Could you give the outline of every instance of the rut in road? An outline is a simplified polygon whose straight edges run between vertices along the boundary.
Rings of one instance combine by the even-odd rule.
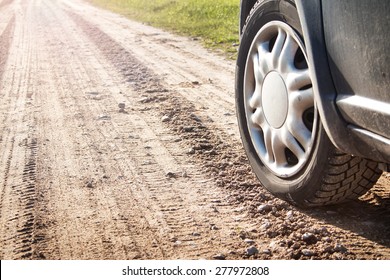
[[[3,182],[1,228],[1,258],[94,259],[135,259],[188,258],[211,257],[219,252],[220,248],[234,248],[242,241],[229,238],[240,228],[250,227],[243,211],[221,202],[227,195],[195,167],[177,143],[181,139],[162,126],[159,112],[148,112],[148,103],[142,103],[138,94],[141,90],[160,92],[158,80],[145,70],[138,73],[138,87],[131,83],[123,83],[123,73],[117,71],[60,7],[50,1],[15,1],[17,27],[13,42],[9,48],[9,67],[15,67],[6,71],[3,93],[10,95],[9,105],[2,107],[10,117],[3,122],[2,129],[7,136],[2,143],[2,150],[10,154],[2,160],[2,166],[10,166],[2,172]],[[143,66],[134,60],[124,62],[123,67],[132,67],[130,73]],[[118,112],[118,102],[124,102],[127,106],[125,112]],[[24,245],[19,248],[19,241]]]
[[[390,258],[390,242],[387,205],[389,200],[388,177],[384,176],[373,191],[360,201],[351,205],[305,212],[274,198],[262,189],[252,173],[240,144],[234,112],[233,82],[234,63],[207,52],[189,38],[181,38],[92,7],[81,1],[18,0],[0,2],[0,39],[0,81],[2,103],[0,107],[0,187],[0,259],[146,259],[251,258],[272,259],[311,258],[340,259],[373,258]],[[310,244],[301,239],[308,232],[316,235],[316,242]],[[258,253],[253,255],[245,249],[255,244]]]

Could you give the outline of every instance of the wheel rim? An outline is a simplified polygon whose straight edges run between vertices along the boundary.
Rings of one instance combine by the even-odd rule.
[[[315,106],[311,79],[306,56],[304,45],[294,30],[284,22],[278,21],[272,21],[263,26],[255,37],[249,50],[244,76],[244,104],[248,128],[252,143],[260,159],[266,167],[279,177],[290,177],[301,171],[309,159],[315,138],[318,119],[318,115]]]

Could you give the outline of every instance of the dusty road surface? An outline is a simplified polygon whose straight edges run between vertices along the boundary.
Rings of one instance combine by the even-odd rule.
[[[385,173],[374,189],[360,200],[341,206],[309,210],[298,209],[274,198],[261,188],[251,171],[240,143],[235,116],[233,91],[234,63],[203,50],[195,39],[178,37],[128,20],[122,17],[90,6],[78,0],[0,0],[0,259],[328,259],[390,259],[390,177]]]

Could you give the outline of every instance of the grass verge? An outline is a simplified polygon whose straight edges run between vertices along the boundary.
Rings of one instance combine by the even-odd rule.
[[[238,41],[238,28],[239,0],[155,0],[151,1],[139,0],[89,0],[89,2],[103,8],[108,9],[138,21],[183,35],[200,38],[206,47],[216,50],[221,50],[231,58],[235,58],[236,56]]]

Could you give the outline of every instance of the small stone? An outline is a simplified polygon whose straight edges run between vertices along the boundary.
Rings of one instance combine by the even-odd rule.
[[[217,155],[217,153],[213,148],[212,150],[204,152],[206,154],[213,155]]]
[[[186,132],[192,132],[194,129],[194,127],[190,126],[186,127],[183,127],[183,131]]]
[[[279,247],[278,243],[276,241],[272,241],[269,245],[269,248],[273,251],[275,252],[278,251]]]
[[[290,247],[295,250],[296,250],[300,249],[301,245],[299,243],[295,243]]]
[[[252,246],[246,249],[246,253],[248,256],[252,256],[255,255],[259,253],[258,249],[254,246]]]
[[[255,241],[251,239],[245,239],[244,242],[251,245],[255,243]]]
[[[100,120],[109,120],[112,118],[108,115],[102,114],[103,115],[99,115],[97,119]]]
[[[323,253],[333,253],[334,252],[334,248],[332,246],[328,246],[323,249]]]
[[[286,219],[290,221],[293,221],[294,220],[293,211],[291,211],[291,210],[287,212],[286,215]]]
[[[223,254],[218,254],[214,256],[213,255],[213,259],[220,260],[225,260],[226,258],[227,257]]]
[[[331,243],[332,241],[333,240],[329,237],[326,237],[322,240],[328,243]]]
[[[194,232],[193,231],[192,236],[200,236],[200,233],[196,232]]]
[[[86,184],[86,187],[91,188],[93,188],[94,187],[93,182],[92,180],[88,180]]]
[[[175,178],[176,176],[177,175],[173,172],[170,171],[166,173],[166,177],[171,178]]]
[[[218,230],[219,228],[215,225],[211,225],[210,229],[213,230]],[[217,210],[216,212],[218,212]]]
[[[195,149],[194,148],[190,148],[187,153],[188,154],[195,154]]]
[[[334,251],[337,252],[344,253],[348,252],[348,249],[342,245],[341,244],[337,244],[334,248]]]
[[[310,257],[315,255],[315,254],[312,250],[306,249],[304,249],[301,251],[304,256]]]
[[[118,104],[118,107],[122,110],[124,110],[126,106],[124,102],[122,102]]]
[[[184,178],[188,178],[188,176],[187,172],[184,171],[182,174],[183,179]]]
[[[263,223],[260,227],[261,230],[264,231],[271,227],[271,223],[268,221],[267,221]]]
[[[271,229],[272,230],[267,230],[266,233],[269,238],[274,238],[280,234],[276,231]]]
[[[266,249],[262,251],[262,253],[267,255],[271,255],[272,253],[270,249]]]
[[[162,122],[166,122],[170,121],[170,117],[165,115],[165,117],[164,115],[161,119]]]
[[[272,205],[268,204],[262,204],[264,205],[260,205],[257,210],[259,211],[257,212],[263,213],[267,213],[271,211],[272,211]]]
[[[316,236],[312,233],[307,232],[302,235],[302,240],[308,244],[313,244],[317,243],[318,240]]]

